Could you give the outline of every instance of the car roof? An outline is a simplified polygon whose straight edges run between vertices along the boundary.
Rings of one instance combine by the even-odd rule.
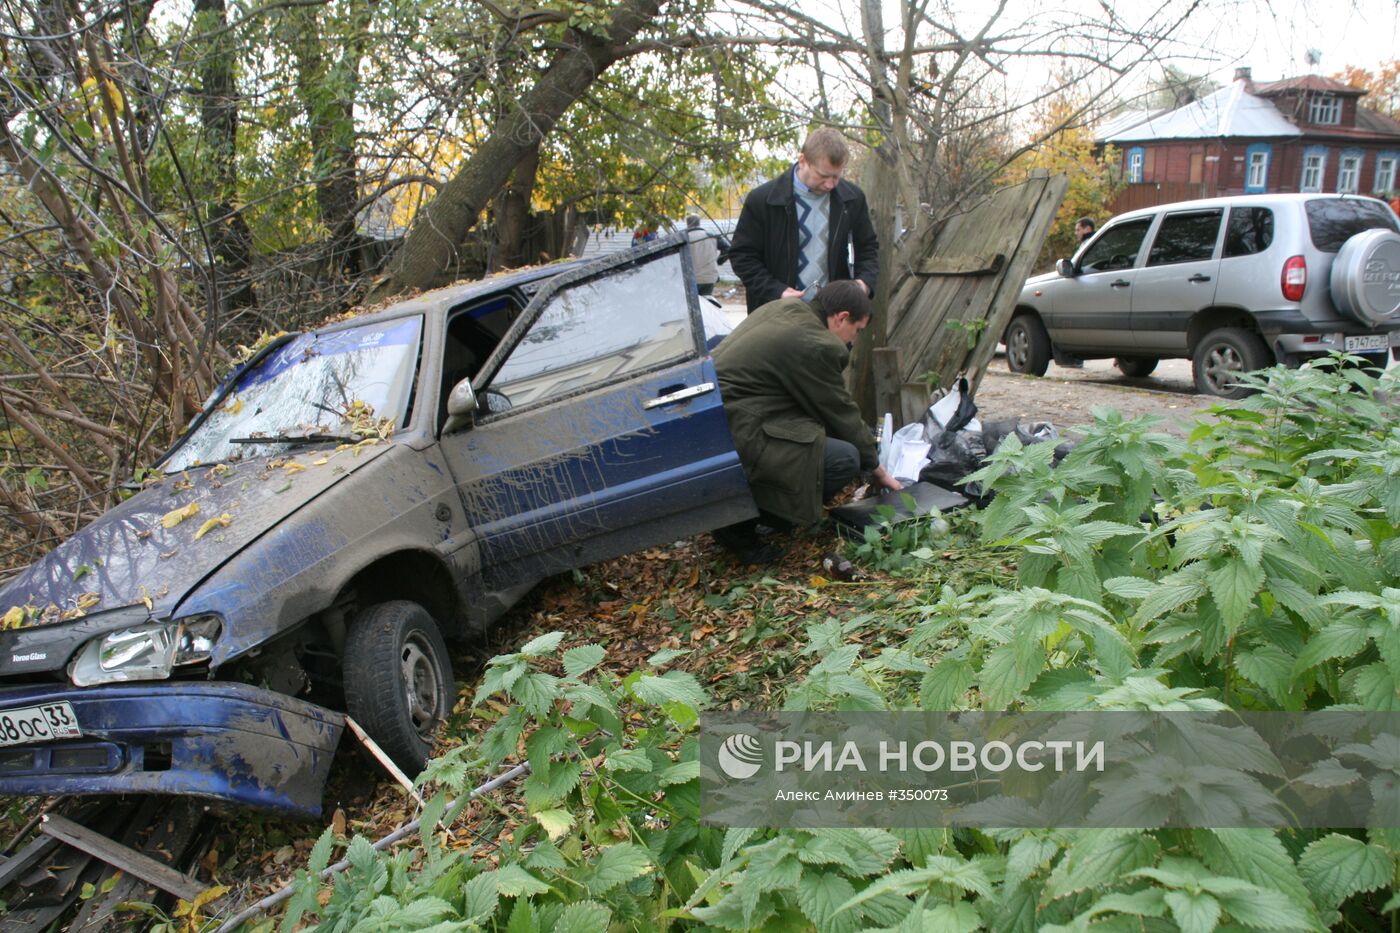
[[[402,317],[408,315],[455,307],[483,295],[514,287],[522,287],[539,283],[588,264],[588,260],[570,259],[548,264],[501,272],[476,280],[458,282],[405,298],[396,298],[373,308],[348,311],[306,329],[326,332]]]
[[[1232,195],[1163,204],[1133,210],[1113,216],[1111,221],[1149,217],[1164,211],[1202,210],[1234,205],[1245,206],[1264,206],[1285,203],[1301,203],[1314,200],[1362,200],[1384,205],[1382,201],[1362,195],[1312,192],[1308,193],[1289,193]]]

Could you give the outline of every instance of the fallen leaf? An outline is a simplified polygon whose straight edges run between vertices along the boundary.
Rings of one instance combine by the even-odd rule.
[[[232,522],[232,516],[226,512],[217,517],[211,518],[204,522],[194,535],[194,540],[198,540],[210,531],[218,527],[226,527]]]
[[[14,606],[6,612],[0,620],[0,630],[7,630],[19,628],[23,624],[26,614],[24,608],[20,606]]]
[[[342,808],[337,808],[334,812],[332,819],[332,829],[334,834],[338,836],[344,836],[346,831],[347,825],[346,816]]]
[[[76,608],[84,612],[99,603],[101,599],[100,594],[93,592],[84,592],[78,596],[76,603]]]
[[[185,506],[166,513],[161,520],[161,526],[167,529],[174,528],[183,521],[199,513],[199,506],[197,502],[192,502]]]
[[[224,407],[224,411],[230,414],[238,414],[241,410],[243,406],[241,399],[234,399]]]
[[[286,464],[283,468],[286,475],[290,476],[300,472],[303,472],[307,469],[305,465],[295,461]]]
[[[329,461],[329,457],[322,457],[318,459],[313,461],[313,465],[317,465],[318,466],[327,464]]]

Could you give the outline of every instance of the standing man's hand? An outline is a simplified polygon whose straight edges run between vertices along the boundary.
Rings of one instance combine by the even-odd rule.
[[[787,299],[788,298],[801,298],[804,293],[803,291],[789,287],[784,289],[779,298]]]
[[[877,466],[872,474],[875,480],[884,487],[892,491],[898,491],[903,489],[902,483],[882,466]]]

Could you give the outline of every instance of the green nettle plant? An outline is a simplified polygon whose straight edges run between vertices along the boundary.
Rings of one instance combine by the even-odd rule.
[[[1023,931],[1400,930],[1400,831],[962,829],[722,830],[700,824],[697,722],[711,700],[692,674],[666,668],[680,653],[662,652],[627,677],[610,673],[596,644],[561,650],[557,631],[489,662],[473,704],[493,724],[481,737],[434,761],[419,782],[436,790],[421,814],[425,828],[457,819],[466,790],[510,764],[528,760],[531,775],[514,791],[479,798],[516,826],[489,857],[452,850],[446,833],[424,829],[419,852],[377,853],[364,838],[349,842],[350,870],[326,886],[315,879],[337,844],[328,832],[318,843],[281,927],[334,931],[423,930],[587,931],[677,929]],[[1339,366],[1271,371],[1253,378],[1258,394],[1218,406],[1185,442],[1154,431],[1154,420],[1098,410],[1071,453],[1052,467],[1050,445],[1021,446],[1011,437],[973,478],[996,495],[977,519],[984,546],[1003,548],[1017,563],[1016,585],[929,586],[900,644],[861,637],[876,619],[812,620],[805,627],[807,670],[782,696],[789,710],[1239,710],[1400,709],[1400,433],[1376,393],[1400,390],[1394,380]],[[922,561],[932,581],[937,563],[924,536],[877,552],[905,572]],[[1378,743],[1359,752],[1400,786],[1400,749]]]

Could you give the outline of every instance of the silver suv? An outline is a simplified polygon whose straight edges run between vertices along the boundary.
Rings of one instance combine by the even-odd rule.
[[[1198,392],[1231,398],[1245,394],[1237,375],[1281,362],[1292,366],[1334,350],[1346,350],[1384,367],[1388,350],[1400,358],[1400,235],[1395,214],[1382,201],[1364,197],[1315,194],[1243,195],[1176,203],[1128,212],[1112,219],[1070,259],[1058,260],[1055,272],[1028,279],[1004,336],[1010,370],[1042,376],[1050,362],[1112,357],[1125,376],[1148,376],[1161,358],[1190,358]]]

